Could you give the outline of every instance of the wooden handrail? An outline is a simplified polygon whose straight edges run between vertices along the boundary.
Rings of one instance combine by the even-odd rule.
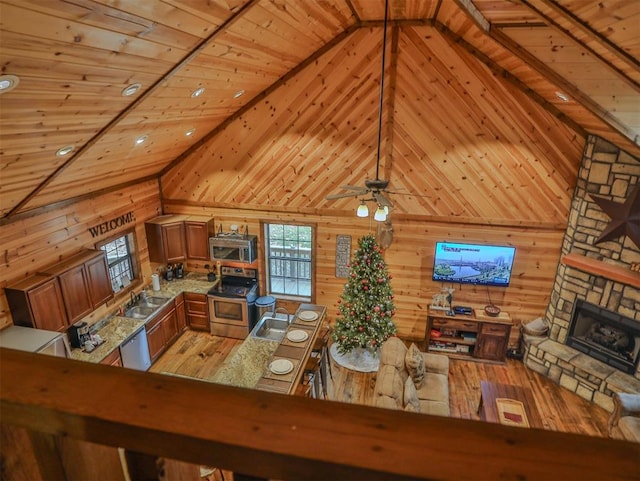
[[[0,422],[32,430],[198,464],[215,466],[251,475],[279,479],[427,479],[436,480],[469,479],[633,479],[640,471],[640,444],[607,439],[390,410],[238,388],[199,381],[5,349],[0,349]]]

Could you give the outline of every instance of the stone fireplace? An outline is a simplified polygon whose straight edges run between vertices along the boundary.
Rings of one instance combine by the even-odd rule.
[[[589,136],[585,149],[562,247],[562,253],[549,303],[544,317],[549,326],[549,337],[539,338],[524,335],[524,362],[530,368],[550,378],[562,386],[610,411],[613,409],[612,396],[614,392],[640,392],[640,376],[637,353],[640,349],[640,273],[631,271],[631,265],[640,263],[640,249],[626,236],[595,244],[598,237],[611,221],[592,199],[591,195],[602,196],[622,204],[640,179],[640,160],[597,137]],[[629,345],[619,349],[626,334]]]
[[[640,347],[640,324],[626,317],[596,305],[587,302],[578,298],[575,303],[570,325],[566,344],[571,347],[622,371],[629,374],[634,374],[638,367]]]

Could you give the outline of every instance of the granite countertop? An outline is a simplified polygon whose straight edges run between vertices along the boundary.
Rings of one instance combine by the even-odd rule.
[[[224,362],[223,366],[219,369],[211,380],[212,382],[229,385],[248,388],[254,388],[264,372],[266,366],[276,350],[280,343],[276,341],[255,338],[250,334],[243,342],[234,354]]]
[[[71,358],[88,362],[99,363],[148,322],[152,318],[142,319],[135,319],[117,315],[113,315],[95,323],[90,333],[99,335],[105,342],[98,346],[90,353],[86,352],[79,348],[71,349]],[[161,280],[160,291],[153,291],[149,285],[144,290],[148,296],[162,297],[166,298],[168,302],[183,292],[191,292],[205,294],[219,282],[217,281],[208,281],[206,274],[192,272],[187,274],[184,278],[170,281]]]

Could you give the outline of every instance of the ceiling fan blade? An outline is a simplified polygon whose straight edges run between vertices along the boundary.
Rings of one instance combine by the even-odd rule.
[[[362,195],[362,193],[358,192],[350,192],[348,193],[334,194],[328,195],[324,198],[327,200],[331,200],[349,197],[356,197]]]
[[[380,192],[375,192],[374,191],[373,196],[378,204],[383,207],[386,206],[390,208],[394,207],[393,206],[393,203],[385,196]]]
[[[368,190],[366,187],[350,185],[343,185],[339,187],[342,189],[349,190],[353,190],[361,192],[363,194],[365,194]]]

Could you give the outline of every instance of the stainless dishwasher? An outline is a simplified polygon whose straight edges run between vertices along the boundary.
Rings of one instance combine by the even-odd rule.
[[[142,327],[128,340],[120,346],[120,353],[123,365],[123,367],[128,368],[145,371],[148,370],[151,365],[150,355],[149,351],[146,331],[144,327]]]

